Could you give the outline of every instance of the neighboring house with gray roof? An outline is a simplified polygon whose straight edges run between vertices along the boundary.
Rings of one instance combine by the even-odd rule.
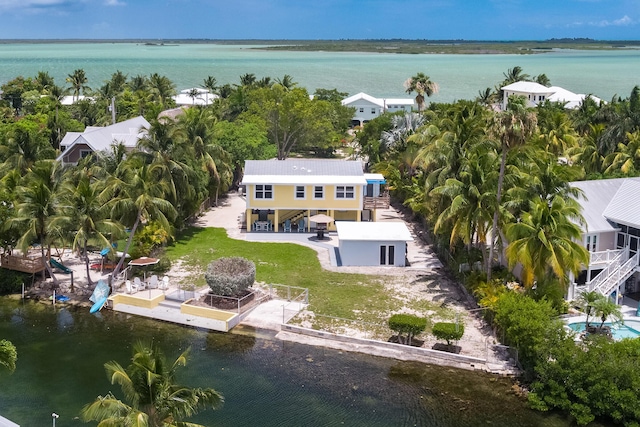
[[[352,120],[352,125],[357,126],[361,126],[365,123],[377,117],[385,112],[393,113],[399,111],[411,112],[414,108],[415,104],[415,100],[411,98],[376,98],[365,93],[361,92],[341,101],[342,106],[351,107],[355,109],[354,116]]]
[[[246,160],[242,183],[246,192],[246,207],[245,218],[247,229],[254,231],[269,231],[292,230],[309,232],[314,226],[308,218],[316,214],[327,214],[335,220],[350,221],[364,221],[375,220],[377,209],[387,208],[389,204],[389,194],[379,189],[385,182],[382,176],[374,174],[364,174],[362,162],[356,161],[313,159],[289,159],[285,160]],[[329,224],[329,229],[333,230],[334,226]]]
[[[594,290],[604,295],[633,293],[640,291],[638,280],[640,276],[639,260],[640,242],[640,178],[621,178],[600,180],[573,182],[572,186],[580,189],[585,196],[578,199],[582,207],[582,214],[586,222],[582,236],[582,243],[590,253],[590,263],[577,279],[578,287],[570,292],[570,299],[575,295],[575,291]]]
[[[122,143],[129,152],[136,147],[138,142],[146,133],[150,126],[149,122],[143,116],[139,116],[134,118],[105,127],[95,127],[89,126],[82,132],[68,132],[60,143],[60,148],[62,153],[55,159],[64,163],[75,164],[82,158],[93,153],[109,152],[114,144]]]

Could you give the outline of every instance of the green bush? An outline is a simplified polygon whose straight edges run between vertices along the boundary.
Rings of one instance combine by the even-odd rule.
[[[446,340],[448,346],[450,346],[452,341],[457,341],[463,336],[464,332],[464,324],[451,323],[443,322],[438,322],[433,325],[432,330],[432,334],[437,338],[441,340]]]
[[[225,296],[232,296],[240,294],[250,288],[255,282],[256,271],[255,264],[251,261],[241,257],[229,257],[227,258],[220,258],[210,263],[205,274],[205,279],[213,294]]]
[[[22,285],[27,283],[27,280],[31,277],[27,274],[11,270],[0,268],[0,295],[7,295],[21,292]]]
[[[419,334],[425,330],[427,325],[427,319],[413,315],[405,314],[395,314],[388,321],[389,328],[398,334],[398,341],[404,344],[411,345],[411,341],[414,336]],[[402,336],[406,333],[406,337]]]

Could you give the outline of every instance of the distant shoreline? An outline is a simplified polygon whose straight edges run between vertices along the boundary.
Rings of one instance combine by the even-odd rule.
[[[1,39],[0,44],[94,44],[98,43],[111,44],[123,43],[162,47],[184,44],[252,45],[254,49],[289,51],[308,51],[382,53],[415,54],[532,54],[547,53],[562,49],[581,50],[601,50],[640,49],[640,40],[603,40],[581,39],[556,39],[537,41],[505,41],[453,40],[413,40],[403,39],[375,40],[367,39],[357,40],[353,39],[343,40],[309,40],[223,39]]]

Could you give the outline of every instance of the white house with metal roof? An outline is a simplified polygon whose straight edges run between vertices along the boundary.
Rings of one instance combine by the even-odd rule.
[[[190,88],[181,91],[176,95],[171,97],[175,102],[177,106],[190,106],[194,105],[203,106],[211,105],[217,97],[218,99],[219,96],[210,92],[209,90],[202,88]]]
[[[61,153],[56,160],[66,163],[75,164],[82,158],[93,153],[109,152],[112,146],[118,143],[122,143],[128,151],[134,150],[138,142],[146,133],[150,126],[149,122],[143,116],[139,116],[134,118],[105,127],[97,127],[89,126],[82,132],[67,132],[60,144]]]
[[[590,263],[577,279],[576,285],[570,292],[569,298],[576,296],[576,292],[595,291],[605,295],[634,293],[640,291],[638,280],[640,276],[639,258],[640,246],[640,177],[573,182],[571,185],[582,190],[584,197],[579,198],[586,226],[582,236],[582,242],[590,253]]]
[[[365,123],[379,116],[385,112],[389,112],[393,113],[399,111],[404,111],[409,112],[413,110],[415,105],[415,100],[411,98],[376,98],[365,93],[361,92],[341,101],[343,106],[355,108],[354,116],[351,123],[356,126],[361,126]]]
[[[527,104],[530,108],[546,101],[564,103],[566,109],[576,109],[588,95],[592,99],[597,103],[601,103],[601,99],[591,95],[577,94],[558,86],[547,87],[536,82],[524,81],[519,81],[501,88],[503,92],[503,109],[507,104],[509,96],[522,96],[527,99]]]
[[[340,265],[345,266],[406,266],[407,242],[414,240],[409,230],[404,222],[397,221],[385,222],[350,222],[336,221],[336,227],[338,236]]]
[[[288,159],[286,160],[246,160],[242,183],[245,187],[246,195],[246,208],[245,217],[247,229],[254,231],[288,231],[309,232],[314,226],[308,218],[316,214],[326,214],[339,221],[363,221],[375,220],[377,209],[387,208],[389,204],[389,195],[379,187],[384,184],[384,177],[377,175],[365,176],[361,161],[311,159]],[[328,229],[335,228],[330,223]]]

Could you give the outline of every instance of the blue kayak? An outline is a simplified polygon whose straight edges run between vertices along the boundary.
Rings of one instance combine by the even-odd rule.
[[[90,313],[94,313],[102,309],[106,303],[107,301],[107,297],[103,297],[103,298],[99,300],[91,307],[90,312]]]

